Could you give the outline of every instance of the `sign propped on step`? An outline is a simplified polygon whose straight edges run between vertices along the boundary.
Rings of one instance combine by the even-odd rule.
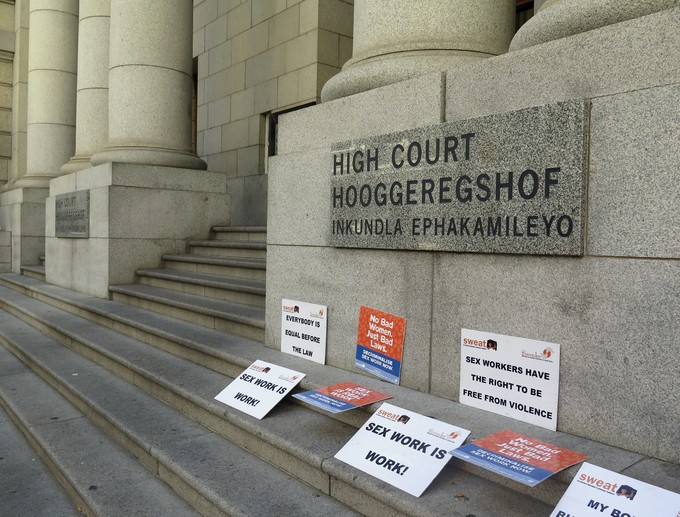
[[[543,427],[554,431],[557,427],[560,346],[557,344],[467,329],[461,329],[461,356],[459,401],[464,404]]]
[[[470,431],[385,403],[372,416],[334,457],[417,497],[423,493],[452,457],[448,453],[450,448],[460,446],[469,435]]]
[[[257,360],[235,379],[215,397],[215,399],[256,418],[261,419],[277,404],[304,378],[305,374],[263,361]]]
[[[356,384],[351,382],[345,382],[326,387],[293,395],[293,397],[332,413],[337,413],[349,410],[383,400],[391,398],[391,396]]]
[[[287,353],[313,361],[320,364],[325,364],[326,347],[327,307],[325,306],[290,300],[283,298],[282,303],[281,351]]]
[[[361,305],[359,320],[356,356],[355,361],[356,366],[394,384],[399,384],[406,322],[404,318]]]
[[[534,486],[556,473],[587,458],[585,455],[545,442],[524,436],[509,430],[505,430],[450,451],[451,455],[529,486]]]
[[[602,468],[588,463],[584,463],[563,496],[550,517],[588,517],[592,516],[621,517],[680,517],[680,494],[675,493]]]

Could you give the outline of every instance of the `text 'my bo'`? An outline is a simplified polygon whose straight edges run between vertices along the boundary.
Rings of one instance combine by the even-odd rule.
[[[588,104],[584,99],[570,101],[351,141],[337,143],[332,146],[329,160],[331,219],[329,227],[332,246],[343,247],[438,250],[466,252],[564,255],[582,255],[587,170]]]

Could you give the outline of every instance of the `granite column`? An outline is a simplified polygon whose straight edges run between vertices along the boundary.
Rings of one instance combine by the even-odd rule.
[[[514,30],[515,2],[511,0],[482,0],[475,2],[463,0],[424,0],[416,2],[408,0],[356,0],[354,6],[354,23],[353,56],[344,66],[341,72],[329,80],[322,92],[322,100],[327,101],[411,78],[422,74],[445,70],[467,62],[506,52]]]
[[[108,95],[110,0],[80,0],[78,54],[77,98],[76,119],[75,154],[68,163],[62,166],[61,172],[68,173],[90,167],[90,158],[93,153],[104,148],[108,142]]]
[[[509,49],[513,51],[569,36],[643,16],[680,5],[679,0],[628,0],[624,2],[617,0],[547,0],[542,5],[538,12],[524,25],[520,29],[514,37]]]
[[[91,161],[93,165],[115,162],[170,166],[192,169],[205,169],[206,165],[192,150],[191,136],[192,120],[192,18],[193,3],[187,0],[111,0],[111,10],[109,72],[109,131],[107,148],[93,155]]]
[[[68,161],[74,150],[75,140],[76,87],[78,24],[78,0],[31,0],[28,61],[27,162],[27,173],[14,184],[18,187],[28,187],[47,188],[50,179],[59,175],[60,167]]]

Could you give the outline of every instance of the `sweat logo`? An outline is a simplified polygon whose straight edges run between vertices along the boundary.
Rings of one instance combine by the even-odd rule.
[[[269,367],[265,367],[257,365],[251,365],[249,368],[262,373],[267,373],[272,369]]]
[[[578,480],[580,482],[592,486],[602,491],[626,498],[630,500],[634,499],[638,490],[628,485],[620,485],[602,480],[594,476],[589,475],[585,473],[580,473]]]
[[[301,311],[300,310],[299,306],[288,306],[284,305],[283,307],[283,311],[288,312],[294,313],[298,313]]]
[[[377,415],[392,421],[400,423],[405,424],[410,420],[410,416],[403,414],[401,415],[383,410],[381,409],[376,412]]]
[[[498,345],[497,341],[491,339],[485,340],[478,340],[467,338],[463,338],[463,346],[481,349],[484,349],[496,351],[498,349]]]

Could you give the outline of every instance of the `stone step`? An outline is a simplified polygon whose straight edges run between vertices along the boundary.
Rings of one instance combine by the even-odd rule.
[[[260,351],[266,350],[262,343],[196,325],[148,310],[113,301],[92,297],[63,288],[11,273],[0,275],[0,285],[12,291],[40,301],[124,334],[225,374],[235,376],[254,360]],[[22,310],[10,305],[10,297],[0,297],[0,306],[17,314]],[[42,323],[26,320],[40,327]]]
[[[591,462],[676,492],[680,490],[680,479],[662,475],[673,470],[673,465],[564,433],[550,431],[413,390],[385,383],[372,377],[310,362],[266,347],[260,343],[228,335],[115,302],[93,298],[17,275],[0,275],[0,283],[31,296],[99,322],[117,330],[231,377],[237,376],[257,358],[307,373],[301,384],[301,389],[307,390],[344,381],[350,381],[394,395],[391,403],[472,430],[470,441],[504,429],[509,429],[587,454]],[[458,476],[475,476],[491,482],[554,505],[561,496],[579,467],[566,469],[532,489],[454,458],[452,478],[445,477],[449,468],[434,482],[437,487],[441,482],[450,491],[451,482],[458,488]],[[350,481],[358,479],[372,495],[367,499],[385,497],[384,484],[367,476],[356,478],[357,471],[343,464],[325,461],[331,477],[340,479],[333,486],[347,494],[346,502],[366,500],[368,496],[357,490]],[[308,409],[356,428],[360,427],[380,403],[335,415],[329,415],[313,408]],[[26,298],[6,290],[0,290],[0,303],[16,312],[26,311]],[[307,452],[305,445],[294,442],[286,450]],[[49,326],[47,321],[33,320],[34,324],[45,328]],[[399,495],[413,501],[423,501],[422,497],[416,500],[396,490]],[[503,512],[482,512],[478,515],[503,515]],[[237,411],[227,411],[225,417],[234,416]],[[281,438],[271,438],[280,447]],[[260,428],[254,432],[260,437]],[[253,420],[244,417],[246,423]],[[269,417],[261,422],[269,423]],[[47,308],[48,314],[55,311]],[[387,492],[390,498],[394,492]]]
[[[83,415],[65,417],[66,422],[53,423],[47,442],[54,434],[67,441],[58,447],[66,464],[65,475],[70,476],[77,463],[86,464],[85,473],[94,469],[119,473],[125,480],[111,476],[100,481],[101,485],[78,481],[75,486],[103,494],[112,486],[120,495],[108,498],[108,505],[92,509],[91,515],[194,515],[184,501],[178,501],[160,479],[204,515],[356,515],[349,508],[316,489],[277,469],[253,454],[227,440],[141,390],[139,386],[143,381],[130,375],[131,384],[4,312],[0,312],[0,341],[68,399]],[[207,379],[199,374],[198,378],[187,377],[183,360],[164,354],[169,362],[158,356],[161,352],[128,340],[120,342],[113,331],[96,336],[97,326],[91,324],[83,332],[91,332],[93,346],[111,350],[120,346],[127,354],[127,361],[141,366],[157,359],[187,390],[189,386],[211,392],[224,382],[223,378]],[[140,464],[129,465],[131,458],[116,453],[105,445],[112,438],[152,472],[143,469]],[[166,493],[146,508],[141,507],[142,503],[156,497],[147,484],[153,481]],[[25,384],[14,388],[28,401],[33,400],[35,391]],[[59,397],[54,390],[38,391],[41,401]],[[65,331],[76,317],[62,315],[61,322]],[[55,414],[56,403],[45,404],[49,414]],[[149,479],[139,479],[135,474],[135,467]],[[109,435],[104,438],[89,420]],[[146,350],[157,353],[151,356],[145,354]],[[37,433],[31,428],[32,437]]]
[[[245,258],[227,258],[207,255],[187,254],[163,255],[163,264],[166,268],[199,273],[220,275],[226,277],[256,279],[264,281],[266,277],[266,263],[264,259]]]
[[[218,256],[228,258],[251,258],[264,259],[266,256],[266,243],[262,242],[231,240],[194,240],[188,242],[191,254],[210,256]]]
[[[21,266],[22,275],[38,280],[45,281],[45,265],[28,265],[26,266]]]
[[[480,515],[500,515],[504,504],[510,502],[517,513],[508,510],[504,515],[545,515],[550,510],[547,505],[510,489],[456,468],[452,462],[423,497],[416,499],[336,460],[332,457],[356,431],[356,427],[341,423],[326,414],[309,410],[301,405],[286,401],[261,422],[214,401],[213,397],[233,379],[152,348],[142,346],[134,340],[53,309],[42,302],[0,290],[0,296],[16,309],[20,307],[33,318],[33,323],[52,329],[58,341],[67,342],[81,353],[123,377],[128,377],[138,386],[172,406],[179,407],[195,420],[305,481],[369,515],[451,515],[452,510],[463,516],[475,511]],[[461,496],[456,508],[452,503],[452,482]],[[299,368],[301,360],[288,356]],[[104,388],[111,393],[110,382]]]
[[[206,327],[264,342],[265,317],[264,308],[194,295],[142,284],[113,285],[109,289],[113,296],[113,300],[121,302],[135,307],[139,307],[170,316]]]
[[[239,278],[233,278],[168,269],[140,269],[135,272],[140,278],[140,284],[153,286],[221,300],[225,300],[264,308],[266,290],[264,281]]]
[[[43,515],[76,515],[81,511],[88,515],[106,516],[125,515],[155,515],[167,512],[171,515],[198,515],[187,503],[180,498],[164,483],[86,418],[84,414],[61,396],[52,387],[6,349],[0,345],[0,401],[31,443],[36,453],[48,466],[54,477],[59,480],[73,499],[69,501],[58,495],[54,496],[55,507]],[[50,339],[0,310],[0,343],[14,350],[31,361],[41,361],[40,368],[44,371],[61,371],[72,379],[74,384],[82,386],[97,379],[97,374],[105,370],[80,360],[61,356],[63,348]],[[3,492],[3,515],[38,515],[33,506],[36,495],[33,490],[33,479],[23,487],[31,489],[24,504],[31,504],[28,512],[8,513]],[[53,382],[62,384],[49,373],[43,374]],[[3,433],[3,445],[7,444]],[[60,514],[59,507],[65,508]]]
[[[243,226],[239,227],[223,226],[214,226],[212,230],[214,238],[218,240],[230,240],[249,241],[266,242],[266,227],[253,227]]]
[[[77,503],[69,497],[50,472],[45,464],[27,442],[25,438],[6,413],[0,408],[0,435],[2,439],[0,458],[0,490],[3,515],[21,516],[26,515],[45,517],[57,515],[74,517],[80,515]],[[4,360],[2,350],[0,350],[0,386],[7,375],[19,375],[19,369],[10,365]],[[4,403],[0,397],[0,404]]]

